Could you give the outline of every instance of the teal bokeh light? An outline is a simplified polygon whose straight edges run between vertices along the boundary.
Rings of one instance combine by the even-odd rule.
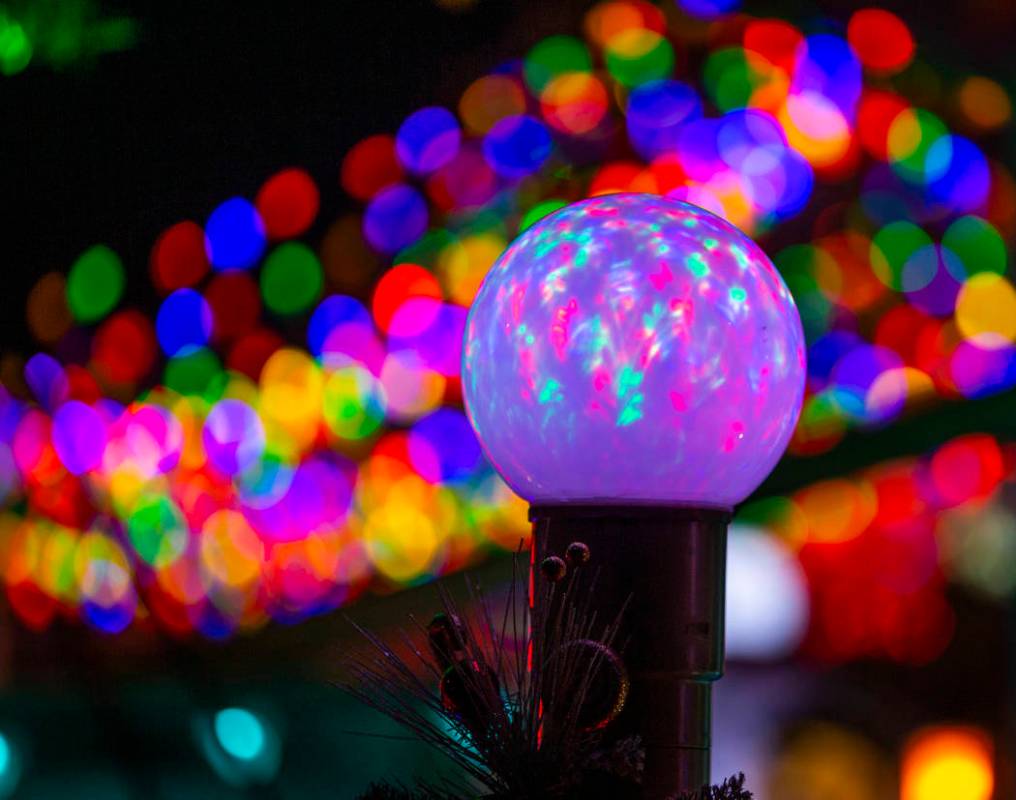
[[[264,752],[266,741],[265,729],[261,721],[252,712],[239,708],[227,708],[217,713],[214,722],[215,733],[219,743],[228,754],[238,759],[250,761],[255,759]]]

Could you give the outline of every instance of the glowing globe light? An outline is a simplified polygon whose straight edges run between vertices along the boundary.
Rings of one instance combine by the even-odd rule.
[[[767,476],[787,444],[801,406],[805,374],[804,339],[799,316],[784,282],[761,250],[732,225],[690,204],[651,195],[609,195],[582,201],[544,218],[519,237],[493,266],[481,288],[468,318],[463,369],[463,394],[471,420],[491,462],[516,492],[534,504],[613,502],[728,507],[745,498]]]

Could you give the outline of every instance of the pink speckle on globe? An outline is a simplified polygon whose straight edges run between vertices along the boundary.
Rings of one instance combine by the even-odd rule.
[[[463,388],[468,414],[489,459],[514,491],[534,504],[609,503],[729,507],[746,498],[770,472],[788,444],[801,407],[805,376],[805,343],[799,315],[785,283],[761,249],[731,224],[691,204],[651,195],[619,194],[581,200],[544,218],[520,235],[491,268],[470,311],[465,338]]]

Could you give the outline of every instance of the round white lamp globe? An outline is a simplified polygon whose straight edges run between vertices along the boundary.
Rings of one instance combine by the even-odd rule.
[[[729,508],[749,495],[770,472],[786,447],[800,411],[805,379],[805,344],[799,315],[787,286],[761,249],[730,223],[693,205],[653,195],[616,194],[579,201],[546,217],[521,234],[489,270],[468,316],[463,365],[463,390],[467,411],[488,458],[513,490],[535,506],[569,504],[629,504]]]

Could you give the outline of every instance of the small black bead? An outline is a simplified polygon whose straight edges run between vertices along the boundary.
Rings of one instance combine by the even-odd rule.
[[[551,582],[557,582],[563,579],[567,572],[567,566],[564,560],[556,556],[549,556],[543,560],[540,566],[541,572],[544,578]]]
[[[591,555],[590,547],[583,542],[577,541],[572,543],[567,547],[566,554],[566,559],[569,565],[573,567],[579,567],[589,562]]]

